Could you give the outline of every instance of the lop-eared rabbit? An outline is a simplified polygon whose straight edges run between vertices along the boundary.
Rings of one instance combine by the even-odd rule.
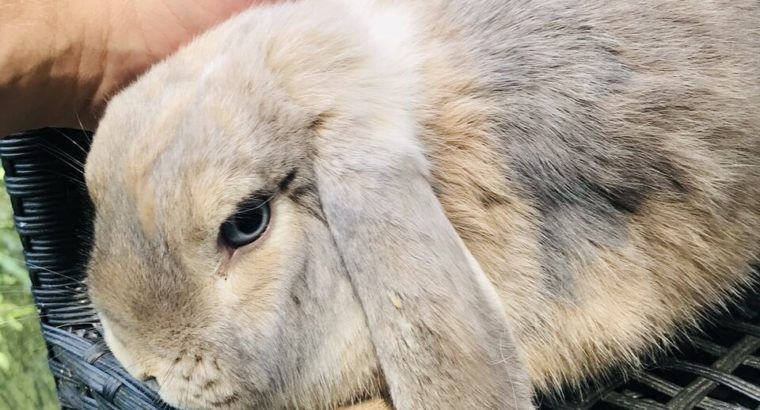
[[[155,380],[162,398],[181,409],[327,409],[360,404],[366,408],[423,409],[511,409],[532,407],[531,394],[603,375],[610,369],[638,365],[641,354],[667,346],[675,332],[694,324],[704,312],[726,305],[752,283],[751,269],[760,248],[760,3],[754,0],[706,1],[684,0],[306,0],[252,8],[203,35],[155,67],[113,99],[96,133],[85,176],[97,212],[87,286],[111,349],[133,376]]]

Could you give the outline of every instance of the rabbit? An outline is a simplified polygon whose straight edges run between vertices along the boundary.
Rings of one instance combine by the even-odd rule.
[[[330,409],[357,405],[381,409],[533,409],[533,396],[606,375],[613,369],[634,369],[648,353],[667,348],[682,330],[694,327],[707,312],[727,306],[756,282],[751,268],[760,252],[760,4],[754,0],[575,0],[302,0],[251,8],[210,30],[155,66],[112,99],[95,134],[84,174],[95,212],[87,286],[109,348],[130,373],[143,380],[154,380],[161,398],[181,409]]]

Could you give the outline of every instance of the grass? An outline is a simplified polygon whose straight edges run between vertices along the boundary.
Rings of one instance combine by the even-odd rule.
[[[12,222],[12,212],[8,196],[5,191],[4,184],[0,183],[0,410],[36,410],[59,409],[54,382],[47,364],[47,351],[40,332],[39,320],[31,295],[29,278],[23,262],[20,243]],[[3,173],[0,169],[0,180]]]

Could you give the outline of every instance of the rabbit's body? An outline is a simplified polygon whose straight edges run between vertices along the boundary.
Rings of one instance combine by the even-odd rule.
[[[127,366],[135,373],[158,375],[164,397],[189,408],[204,408],[219,398],[181,397],[163,357],[189,351],[188,343],[224,362],[227,348],[249,359],[245,368],[230,360],[228,407],[328,407],[362,395],[376,396],[386,382],[395,408],[485,408],[524,407],[528,395],[523,380],[542,390],[594,376],[663,343],[678,327],[692,324],[702,310],[724,304],[751,282],[750,267],[760,253],[760,5],[755,1],[399,1],[304,1],[252,10],[215,29],[157,67],[113,101],[96,137],[86,173],[98,215],[89,282],[93,299],[111,333],[109,343],[123,362],[140,355],[144,363]],[[219,224],[240,200],[261,184],[284,194],[274,202],[271,230],[244,263],[245,277],[210,275],[234,263],[215,253]],[[151,345],[121,341],[146,339],[166,347],[150,360]],[[235,306],[208,316],[194,306]],[[234,338],[240,346],[214,339],[218,333]],[[124,134],[136,140],[123,150]],[[117,266],[136,266],[133,273]]]
[[[635,358],[642,349],[665,339],[676,325],[688,325],[700,309],[720,304],[749,279],[750,263],[760,255],[760,18],[758,2],[608,1],[551,1],[476,1],[439,3],[444,12],[428,11],[425,20],[434,42],[444,44],[430,53],[434,57],[423,89],[431,90],[428,102],[434,109],[426,116],[420,136],[432,161],[438,195],[454,226],[496,287],[515,326],[517,343],[525,354],[533,380],[543,386],[606,368],[613,362]]]

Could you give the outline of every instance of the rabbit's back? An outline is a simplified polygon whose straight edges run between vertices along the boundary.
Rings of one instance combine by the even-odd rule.
[[[750,266],[760,252],[760,4],[755,1],[485,1],[439,2],[426,13],[429,54],[426,79],[433,110],[426,111],[423,137],[433,163],[441,201],[460,234],[499,289],[535,381],[539,386],[572,380],[600,370],[617,361],[630,359],[679,326],[691,323],[701,309],[725,302],[734,290],[750,281]]]

